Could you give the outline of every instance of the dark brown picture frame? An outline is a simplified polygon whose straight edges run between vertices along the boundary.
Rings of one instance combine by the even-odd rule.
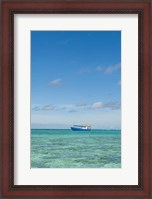
[[[2,198],[8,197],[11,198],[20,198],[25,197],[29,198],[33,197],[46,198],[44,197],[54,198],[115,198],[121,197],[122,198],[141,198],[150,199],[152,195],[151,192],[151,165],[152,157],[150,156],[151,152],[151,122],[150,122],[152,106],[151,105],[151,62],[152,50],[150,46],[151,42],[151,12],[152,14],[151,0],[106,0],[108,1],[100,0],[73,1],[71,0],[66,1],[62,0],[45,0],[47,1],[39,0],[29,0],[25,1],[19,0],[1,0],[2,20],[2,31],[1,38],[2,44],[1,63],[1,96],[0,94],[1,102],[1,146],[1,153],[2,157],[1,166],[1,188],[2,192],[1,194]],[[138,154],[139,152],[138,161],[138,185],[101,185],[96,186],[90,185],[57,185],[31,185],[14,185],[14,106],[14,33],[14,21],[13,23],[14,14],[24,14],[52,14],[56,13],[65,14],[75,14],[79,13],[82,14],[86,13],[91,14],[138,14],[138,39],[138,48],[139,52],[138,57],[138,105],[139,103],[138,112],[139,110],[138,118],[139,122],[138,127],[139,127],[138,138]]]

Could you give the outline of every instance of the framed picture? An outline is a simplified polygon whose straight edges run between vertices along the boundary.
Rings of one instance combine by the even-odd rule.
[[[1,2],[2,14],[2,65],[1,70],[2,84],[1,88],[2,110],[1,124],[2,128],[2,197],[14,197],[87,198],[123,197],[134,198],[151,198],[151,171],[150,167],[151,159],[150,153],[151,133],[150,117],[151,113],[151,104],[150,100],[151,92],[151,58],[150,54],[151,30],[150,26],[151,20],[151,1],[142,0],[132,1],[79,1],[13,1],[9,0]]]

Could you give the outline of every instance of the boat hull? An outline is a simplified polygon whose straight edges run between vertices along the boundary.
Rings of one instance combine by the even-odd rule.
[[[81,128],[76,127],[78,128],[75,127],[71,127],[71,130],[76,131],[91,131],[91,129],[87,128],[89,129]]]

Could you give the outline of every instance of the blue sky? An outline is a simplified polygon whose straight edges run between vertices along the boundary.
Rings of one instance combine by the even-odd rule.
[[[31,116],[32,128],[68,128],[74,124],[88,124],[92,125],[92,128],[117,129],[121,129],[121,48],[121,31],[32,31],[31,34],[31,107]]]

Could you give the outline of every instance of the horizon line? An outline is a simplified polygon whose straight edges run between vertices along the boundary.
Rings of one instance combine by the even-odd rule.
[[[69,128],[31,128],[31,130],[72,130]],[[120,129],[112,129],[98,128],[94,128],[90,130],[122,130]]]

